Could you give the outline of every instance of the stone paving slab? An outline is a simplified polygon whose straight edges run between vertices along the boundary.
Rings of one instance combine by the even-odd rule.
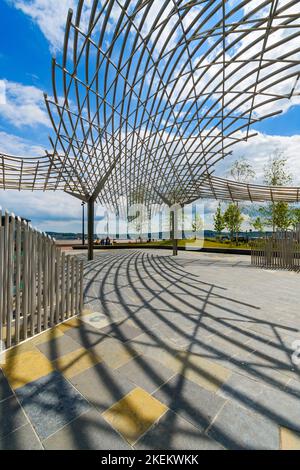
[[[76,350],[58,358],[57,360],[53,362],[54,367],[59,371],[67,378],[71,378],[101,362],[102,358],[91,349],[79,348]]]
[[[51,436],[47,439],[43,441],[44,448],[48,450],[130,450],[131,448],[129,444],[111,427],[95,409],[92,409],[82,414],[76,419]]]
[[[2,369],[11,387],[15,390],[48,374],[54,370],[51,363],[42,353],[37,350],[31,350],[33,351],[28,351],[8,357],[4,365],[2,365]]]
[[[177,375],[172,378],[157,391],[153,394],[157,399],[166,404],[169,408],[202,431],[205,431],[209,426],[226,401],[223,398],[210,391],[209,391],[186,379],[184,379],[182,375]]]
[[[90,325],[97,329],[101,329],[105,327],[111,323],[111,321],[109,317],[108,317],[104,314],[100,312],[94,312],[90,314],[85,316],[82,320],[89,325]]]
[[[103,334],[108,335],[121,341],[125,343],[130,340],[142,334],[143,330],[140,329],[122,322],[123,323],[119,324],[114,323],[100,330]]]
[[[136,388],[118,402],[116,403],[103,414],[104,419],[125,438],[128,443],[132,445],[157,421],[164,415],[167,410],[165,405],[142,389],[140,388]]]
[[[13,392],[9,385],[9,384],[5,376],[1,370],[0,371],[0,403],[3,399],[4,400],[13,395]]]
[[[289,429],[282,427],[280,430],[281,446],[282,450],[300,450],[300,434],[294,432]]]
[[[90,408],[89,404],[63,376],[57,372],[53,372],[45,377],[30,383],[17,390],[17,396],[27,416],[28,416],[40,439],[44,439],[56,432],[65,425],[72,421]]]
[[[300,432],[300,413],[299,398],[291,394],[288,389],[284,390],[276,387],[267,386],[256,380],[252,380],[247,377],[242,377],[237,374],[233,374],[223,386],[217,394],[225,398],[229,398],[233,401],[246,408],[269,418],[279,424],[294,430]]]
[[[184,377],[206,389],[211,391],[216,392],[229,377],[232,373],[231,369],[225,367],[215,362],[202,357],[200,355],[187,352],[178,354],[178,366],[177,371],[184,376]]]
[[[32,426],[28,423],[20,427],[14,431],[10,433],[0,440],[0,450],[42,450],[43,448],[41,442],[38,438]]]
[[[138,450],[183,450],[221,450],[224,448],[211,439],[204,433],[183,418],[171,411],[168,411],[137,443],[134,447]]]
[[[140,353],[134,349],[131,344],[124,344],[114,338],[106,337],[98,344],[89,349],[91,352],[101,357],[108,366],[114,369],[118,368],[130,361],[131,359]]]
[[[37,349],[41,352],[51,361],[53,361],[67,354],[75,351],[79,348],[79,344],[66,335],[63,335],[48,342],[38,345]]]
[[[278,426],[270,420],[252,412],[231,402],[227,402],[222,409],[213,423],[207,434],[226,448],[234,450],[278,450],[280,447],[280,439]]]
[[[300,329],[299,311],[300,297],[298,273],[272,272],[250,268],[248,258],[233,256],[181,252],[177,258],[171,257],[169,252],[126,251],[97,253],[95,261],[86,265],[85,288],[85,309],[81,318],[76,317],[25,342],[3,355],[0,367],[0,414],[1,418],[0,449],[128,449],[132,448],[159,449],[280,449],[299,448],[300,423],[299,414],[300,384],[299,372],[291,360],[293,341],[299,339]]]
[[[100,363],[94,366],[71,378],[70,380],[74,387],[95,407],[100,411],[103,412],[109,408],[115,403],[119,401],[132,390],[137,387],[135,384],[128,380],[128,377],[119,374],[117,370],[113,370],[104,363]]]
[[[73,339],[77,343],[82,347],[88,349],[100,343],[106,336],[99,330],[93,327],[88,324],[82,322],[80,328],[76,327],[68,329],[65,334]]]
[[[11,396],[11,397],[7,399],[0,402],[0,415],[1,419],[0,426],[0,438],[4,438],[7,435],[24,425],[28,423],[28,421],[24,413],[23,409],[20,405],[15,396]]]
[[[175,374],[174,371],[166,367],[161,363],[155,360],[156,359],[151,359],[145,356],[139,356],[116,370],[122,377],[123,379],[127,379],[137,386],[142,388],[148,392],[152,393],[159,388],[162,384],[166,382]]]

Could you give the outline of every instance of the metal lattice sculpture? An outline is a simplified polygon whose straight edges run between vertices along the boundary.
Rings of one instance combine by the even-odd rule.
[[[300,71],[299,51],[300,15],[300,1],[261,0],[228,2],[223,0],[200,1],[172,0],[112,0],[94,1],[89,11],[84,1],[80,0],[76,14],[69,12],[66,28],[62,64],[53,59],[53,98],[46,97],[46,103],[55,132],[51,164],[57,176],[56,185],[85,200],[99,198],[102,203],[117,206],[119,198],[125,195],[134,202],[155,203],[184,203],[201,194],[202,185],[207,185],[216,163],[231,153],[232,145],[250,138],[252,124],[281,112],[287,101],[296,96]]]
[[[7,190],[31,190],[29,191],[39,190],[43,191],[47,190],[64,189],[65,183],[62,182],[57,186],[57,178],[58,174],[48,155],[40,157],[18,157],[0,153],[0,189]],[[56,169],[60,168],[59,160],[56,164]]]

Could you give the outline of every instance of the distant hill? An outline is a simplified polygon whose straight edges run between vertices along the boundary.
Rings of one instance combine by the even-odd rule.
[[[68,233],[50,232],[46,232],[48,235],[57,240],[81,240],[83,234],[79,233]],[[253,232],[242,232],[238,235],[246,237],[253,238],[261,236],[261,233],[252,231]],[[205,230],[204,233],[205,238],[214,238],[218,235],[215,231],[211,230]],[[160,238],[158,232],[150,234],[152,239],[157,239],[161,238],[164,239],[168,238],[167,233],[162,233]],[[122,240],[127,240],[127,234],[120,234],[119,238]],[[106,238],[106,233],[101,235],[95,235],[95,239],[100,238]],[[193,235],[191,231],[186,234],[187,239]],[[224,236],[229,236],[229,233],[224,231],[222,234]],[[147,238],[147,234],[144,234],[144,238]],[[133,236],[130,238],[135,239],[135,237]],[[87,234],[86,237],[87,239]]]

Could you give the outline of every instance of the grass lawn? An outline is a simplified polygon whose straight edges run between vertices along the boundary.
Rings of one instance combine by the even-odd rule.
[[[235,249],[246,249],[250,250],[251,249],[250,245],[244,242],[239,242],[237,246],[235,242],[226,241],[222,242],[218,240],[214,239],[205,239],[204,244],[204,248]],[[135,245],[140,247],[149,246],[172,246],[171,240],[164,240],[160,241],[156,241],[147,243],[121,243],[115,244],[121,246],[131,246]],[[178,240],[178,246],[184,246],[187,244],[191,244],[191,246],[198,247],[196,246],[202,247],[201,240]]]

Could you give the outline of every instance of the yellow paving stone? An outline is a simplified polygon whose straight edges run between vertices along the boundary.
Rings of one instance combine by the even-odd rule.
[[[79,348],[78,350],[74,351],[63,356],[54,361],[53,362],[54,367],[60,371],[66,378],[71,378],[80,373],[92,367],[102,361],[102,358],[97,354],[89,350],[83,348]]]
[[[53,367],[50,361],[41,353],[37,350],[33,350],[31,351],[27,351],[16,354],[7,355],[5,364],[2,364],[2,369],[12,388],[15,389],[19,388],[42,377],[47,375],[53,371]]]
[[[280,428],[281,442],[281,449],[284,450],[300,450],[300,434],[297,433],[287,428],[282,427]]]
[[[27,342],[22,343],[19,345],[12,348],[7,351],[3,352],[0,356],[0,365],[5,363],[8,359],[13,357],[24,352],[31,351],[37,351],[34,344],[30,341],[25,341]]]
[[[165,405],[140,388],[136,388],[106,411],[102,415],[106,421],[126,439],[130,444],[134,444],[168,409]]]
[[[196,354],[189,353],[183,352],[185,353],[179,353],[176,359],[180,362],[177,362],[177,368],[176,372],[180,373],[190,380],[208,390],[214,392],[218,391],[225,381],[229,378],[232,373],[232,371],[218,364],[208,360]]]
[[[38,335],[23,342],[18,345],[13,347],[0,355],[0,365],[7,361],[8,359],[20,354],[24,352],[33,351],[38,351],[37,346],[57,338],[63,336],[62,332],[55,328],[52,328]]]
[[[59,331],[63,333],[68,330],[74,328],[79,328],[81,325],[82,324],[79,318],[80,317],[75,317],[61,324],[56,327]]]

